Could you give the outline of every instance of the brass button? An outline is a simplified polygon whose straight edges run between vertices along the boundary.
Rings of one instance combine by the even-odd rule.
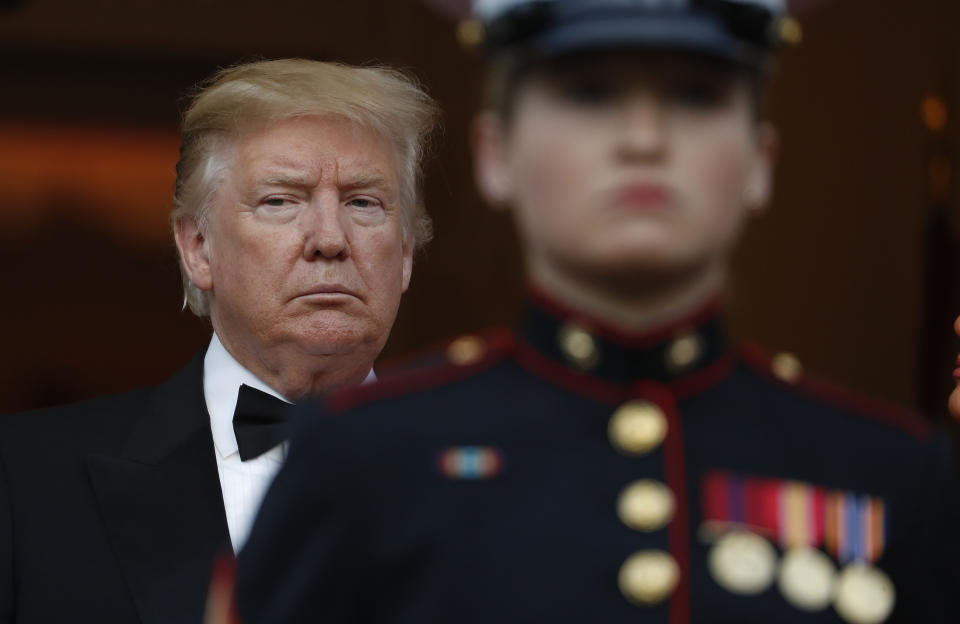
[[[803,39],[803,29],[801,25],[795,18],[785,17],[780,19],[777,25],[777,30],[781,41],[788,44],[797,45],[801,43]]]
[[[446,351],[449,360],[456,365],[464,366],[473,364],[479,361],[486,354],[486,344],[484,340],[476,336],[471,335],[467,335],[458,338],[449,344]]]
[[[662,551],[649,550],[638,552],[629,557],[620,568],[618,579],[619,588],[625,597],[633,603],[644,606],[653,605],[661,602],[672,594],[678,584],[680,576],[679,567],[671,555]]]
[[[599,354],[595,338],[587,331],[577,325],[569,324],[562,327],[558,336],[560,348],[569,361],[583,370],[588,370],[596,366],[599,361]]]
[[[674,372],[678,372],[689,367],[699,360],[703,352],[703,344],[701,338],[696,334],[691,333],[680,337],[673,341],[668,348],[666,354],[668,368]]]
[[[624,524],[636,530],[646,532],[659,530],[670,522],[675,512],[675,500],[671,491],[665,484],[651,480],[640,480],[632,483],[623,490],[618,498],[617,507],[618,516]]]
[[[608,434],[613,445],[624,453],[632,455],[641,455],[649,452],[659,446],[665,439],[668,427],[666,419],[662,410],[654,404],[646,401],[635,400],[626,403],[616,410],[609,423]]]
[[[784,382],[793,383],[797,382],[803,374],[803,367],[800,361],[795,355],[788,353],[780,353],[773,357],[771,363],[772,370],[775,376]]]
[[[485,29],[483,23],[478,20],[472,19],[468,19],[460,22],[456,32],[458,40],[463,47],[469,49],[474,49],[479,47],[483,42],[485,38]]]

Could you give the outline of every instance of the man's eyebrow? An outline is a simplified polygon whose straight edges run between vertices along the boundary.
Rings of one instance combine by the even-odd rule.
[[[361,188],[373,188],[390,189],[392,186],[385,175],[377,173],[371,174],[361,174],[349,177],[341,181],[340,186],[345,189],[350,190]]]
[[[283,186],[296,186],[298,187],[311,185],[308,176],[301,174],[276,174],[274,175],[269,175],[259,180],[260,185]]]

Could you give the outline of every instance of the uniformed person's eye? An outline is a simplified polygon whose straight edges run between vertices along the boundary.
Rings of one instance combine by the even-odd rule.
[[[711,108],[719,106],[726,101],[729,91],[729,87],[726,83],[717,81],[695,81],[682,82],[672,86],[669,90],[670,98],[678,104],[696,108]]]
[[[563,95],[569,101],[575,104],[586,106],[593,106],[606,104],[618,96],[618,88],[610,81],[587,77],[583,77],[568,81],[563,87]]]

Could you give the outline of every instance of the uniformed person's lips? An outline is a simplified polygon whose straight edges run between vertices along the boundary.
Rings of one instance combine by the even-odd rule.
[[[627,185],[619,188],[615,193],[614,202],[617,207],[631,210],[646,211],[662,210],[670,207],[672,200],[672,195],[666,186],[653,183]]]

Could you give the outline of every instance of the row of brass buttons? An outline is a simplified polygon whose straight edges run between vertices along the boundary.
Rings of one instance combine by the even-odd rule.
[[[629,601],[641,605],[653,605],[661,602],[671,595],[678,584],[680,575],[679,566],[669,553],[659,550],[642,550],[628,557],[621,567],[618,578],[619,589]],[[623,405],[613,414],[608,427],[609,439],[615,448],[626,455],[639,456],[647,454],[660,446],[666,438],[668,426],[664,412],[656,405],[648,401],[634,400]],[[617,502],[617,514],[624,524],[637,531],[650,532],[662,529],[669,524],[675,513],[674,495],[666,485],[657,481],[644,479],[630,483],[621,493]]]

